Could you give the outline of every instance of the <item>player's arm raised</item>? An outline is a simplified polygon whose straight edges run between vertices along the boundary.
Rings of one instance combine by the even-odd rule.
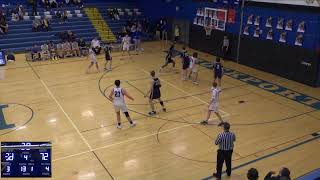
[[[113,98],[114,90],[112,90],[109,95],[109,98],[112,102],[113,100]]]
[[[134,101],[134,98],[130,96],[126,90],[124,89],[122,89],[122,91],[123,95],[124,95],[130,99],[130,100]]]

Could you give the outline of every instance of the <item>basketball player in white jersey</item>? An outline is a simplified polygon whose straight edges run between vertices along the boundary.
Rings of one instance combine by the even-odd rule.
[[[121,125],[120,110],[124,113],[132,128],[133,127],[136,125],[132,120],[128,112],[124,97],[126,96],[127,97],[131,100],[133,101],[134,99],[128,94],[126,90],[120,87],[120,80],[115,80],[115,83],[114,83],[116,87],[113,88],[109,95],[109,99],[113,102],[117,117],[117,128],[120,129],[122,128]]]
[[[218,126],[222,126],[224,123],[221,116],[218,111],[218,107],[219,95],[221,91],[222,90],[218,87],[216,82],[213,82],[211,90],[212,92],[212,96],[211,101],[209,105],[207,116],[205,120],[200,123],[203,125],[207,125],[212,112],[214,112],[217,116],[220,121],[220,124],[219,122]]]
[[[90,59],[91,63],[90,61],[90,64],[87,69],[86,73],[89,73],[89,69],[95,64],[96,66],[97,72],[101,71],[99,69],[98,63],[96,57],[96,55],[92,48],[89,48],[89,51],[87,59]]]
[[[197,85],[199,84],[198,81],[198,73],[199,65],[197,57],[198,57],[198,53],[196,52],[194,52],[192,57],[190,57],[190,71],[189,78],[192,78],[193,83]],[[191,60],[192,62],[192,67],[191,64]]]
[[[124,56],[125,52],[127,52],[130,58],[130,43],[131,39],[129,35],[127,33],[122,39],[122,49],[123,51],[122,56]]]

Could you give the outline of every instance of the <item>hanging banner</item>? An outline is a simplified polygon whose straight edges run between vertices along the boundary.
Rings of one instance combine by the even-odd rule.
[[[227,20],[228,18],[228,23],[235,23],[236,17],[236,13],[235,9],[229,9],[228,11]]]

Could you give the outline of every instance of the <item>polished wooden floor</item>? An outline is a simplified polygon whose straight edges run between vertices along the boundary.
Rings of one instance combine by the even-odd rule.
[[[126,59],[120,60],[120,53],[114,53],[114,70],[109,73],[95,73],[94,67],[89,75],[84,72],[90,62],[84,58],[65,59],[60,61],[26,62],[23,55],[17,55],[17,61],[0,68],[0,103],[11,105],[3,111],[7,121],[15,124],[19,127],[15,129],[0,130],[0,141],[53,141],[53,179],[66,180],[97,180],[118,179],[147,180],[200,179],[210,176],[215,168],[216,152],[217,148],[212,142],[222,129],[214,125],[202,126],[195,124],[205,117],[206,108],[210,98],[209,90],[213,72],[203,67],[199,73],[200,85],[195,85],[188,81],[181,82],[179,74],[165,70],[160,76],[162,83],[162,97],[166,100],[167,112],[161,112],[153,118],[146,116],[149,108],[143,95],[147,90],[149,80],[148,71],[157,70],[164,61],[164,47],[158,42],[144,43],[144,54],[134,55],[132,60]],[[237,134],[237,140],[233,156],[233,166],[236,167],[312,138],[310,134],[320,131],[320,112],[312,108],[229,77],[225,75],[223,79],[220,109],[225,119],[231,123],[231,130]],[[245,179],[247,170],[253,166],[259,170],[261,179],[270,170],[278,171],[280,167],[286,166],[290,169],[293,177],[298,177],[320,166],[320,140],[318,139],[235,169],[231,177],[223,177],[223,179]],[[123,116],[123,130],[118,130],[115,126],[115,115],[112,104],[104,97],[116,78],[122,80],[122,85],[136,100],[132,102],[127,101],[132,117],[137,123],[136,127],[130,128]],[[225,62],[225,66],[315,97],[320,99],[320,90],[230,62]],[[211,56],[200,52],[200,58],[211,60]],[[99,56],[100,67],[104,62],[103,56]]]

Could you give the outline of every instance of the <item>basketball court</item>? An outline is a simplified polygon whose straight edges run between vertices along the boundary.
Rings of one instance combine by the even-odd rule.
[[[211,125],[203,126],[198,123],[205,118],[207,107],[211,97],[210,90],[212,79],[212,71],[202,65],[199,75],[200,85],[195,85],[190,81],[180,81],[180,74],[165,70],[160,76],[162,84],[162,95],[167,107],[167,112],[161,112],[159,104],[155,105],[159,113],[155,116],[148,116],[149,106],[144,95],[147,91],[149,79],[149,71],[154,70],[158,71],[164,60],[163,46],[158,42],[143,43],[145,51],[142,55],[134,55],[132,60],[120,60],[120,53],[113,53],[113,71],[97,73],[85,74],[85,70],[89,62],[86,58],[65,59],[52,62],[48,61],[29,63],[24,60],[24,54],[18,55],[16,62],[0,69],[1,75],[1,103],[9,106],[2,109],[7,127],[2,127],[0,141],[52,141],[52,179],[66,180],[149,179],[211,179],[211,175],[215,168],[217,146],[212,143],[222,129],[216,126],[218,121],[212,116]],[[237,136],[233,157],[233,175],[229,178],[223,175],[223,179],[245,179],[247,170],[253,167],[257,168],[262,178],[270,170],[277,171],[280,167],[287,166],[291,171],[292,177],[296,178],[319,167],[320,131],[320,116],[319,109],[294,100],[289,96],[272,92],[227,74],[223,79],[220,110],[225,120],[231,123],[231,129]],[[225,67],[288,89],[315,99],[320,99],[320,89],[313,88],[266,73],[226,61]],[[131,116],[138,125],[132,129],[122,115],[123,129],[116,129],[116,118],[112,104],[107,98],[115,79],[120,79],[122,86],[134,97],[135,101],[127,100]],[[211,61],[214,57],[200,52],[200,59]],[[101,68],[104,62],[104,57],[100,55],[98,60]],[[177,67],[182,65],[177,58]],[[188,52],[195,52],[191,48]]]

